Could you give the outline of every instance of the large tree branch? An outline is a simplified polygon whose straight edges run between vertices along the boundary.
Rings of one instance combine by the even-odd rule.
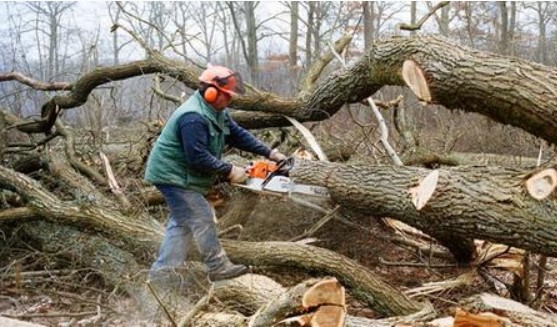
[[[459,109],[482,114],[502,123],[517,126],[534,135],[553,143],[557,142],[557,69],[515,58],[507,57],[455,45],[434,37],[395,37],[378,42],[357,62],[348,69],[338,71],[330,75],[315,87],[308,97],[283,98],[272,93],[256,91],[233,100],[232,107],[248,111],[260,111],[256,114],[239,113],[235,116],[242,125],[249,128],[288,126],[288,121],[281,116],[287,115],[301,122],[325,120],[334,115],[344,104],[359,102],[373,94],[385,85],[404,85],[401,75],[401,68],[404,61],[410,59],[415,62],[424,70],[434,102],[451,109]],[[69,94],[54,97],[43,106],[42,113],[43,120],[18,128],[27,132],[44,132],[51,128],[60,110],[82,105],[95,87],[111,81],[158,72],[173,76],[193,90],[197,87],[199,70],[182,62],[170,59],[154,51],[149,59],[113,67],[99,68],[85,75],[77,81]]]
[[[72,89],[72,84],[67,82],[49,82],[51,83],[36,80],[32,78],[28,77],[23,74],[19,72],[10,72],[8,73],[0,73],[0,82],[9,81],[15,80],[21,83],[31,87],[34,89],[44,91],[63,91]]]
[[[421,210],[416,209],[412,201],[411,192],[430,171],[424,168],[387,166],[367,167],[357,167],[331,163],[300,161],[290,175],[298,181],[328,187],[334,202],[380,217],[390,217],[398,219],[443,241],[443,245],[454,250],[457,242],[446,236],[457,235],[473,239],[477,238],[525,249],[550,256],[557,256],[557,227],[555,223],[555,212],[557,212],[557,200],[553,194],[540,201],[530,196],[526,190],[524,183],[532,174],[532,170],[494,167],[469,167],[465,166],[439,170],[439,180],[431,198]]]
[[[133,218],[123,215],[109,207],[105,208],[96,205],[94,199],[85,199],[74,201],[62,201],[35,181],[26,176],[0,165],[0,188],[13,190],[24,198],[28,207],[38,216],[56,223],[66,224],[93,229],[136,249],[136,253],[140,253],[145,250],[154,251],[156,247],[152,240],[162,237],[162,226],[152,218],[137,215]],[[28,216],[28,211],[22,211],[18,213],[23,217]],[[13,220],[18,217],[12,216],[8,219]]]
[[[231,241],[223,241],[223,244],[232,260],[252,265],[266,266],[267,265],[296,267],[311,271],[317,271],[335,276],[345,285],[351,288],[350,292],[356,297],[367,302],[376,311],[384,315],[406,315],[421,310],[422,306],[406,297],[384,282],[370,270],[362,266],[357,262],[329,250],[303,244],[287,242],[268,242],[258,243],[254,248],[251,242]]]

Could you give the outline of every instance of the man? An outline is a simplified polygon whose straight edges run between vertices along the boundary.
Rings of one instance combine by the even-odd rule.
[[[232,120],[226,108],[233,96],[244,93],[244,87],[239,74],[225,67],[209,65],[199,78],[200,82],[199,89],[171,115],[156,142],[148,160],[144,178],[155,185],[162,193],[170,211],[165,236],[160,248],[158,257],[151,267],[150,277],[154,278],[158,272],[178,267],[187,259],[190,241],[194,240],[209,271],[209,280],[214,281],[233,278],[248,272],[248,266],[233,263],[229,260],[218,239],[212,209],[205,197],[218,178],[222,176],[232,183],[242,183],[248,178],[244,169],[222,161],[221,157],[225,144],[266,157],[277,162],[285,158],[278,150],[272,150]]]

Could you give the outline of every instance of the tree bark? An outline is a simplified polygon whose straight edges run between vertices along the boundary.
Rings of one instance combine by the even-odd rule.
[[[133,255],[115,246],[102,237],[95,236],[80,232],[74,228],[42,221],[21,223],[22,233],[34,241],[41,251],[56,255],[70,261],[80,267],[90,267],[101,273],[106,284],[120,287],[128,294],[133,297],[141,296],[142,281],[146,275],[142,273],[143,267],[139,265]]]
[[[536,311],[529,307],[521,303],[512,300],[487,293],[482,293],[463,300],[459,303],[464,309],[475,312],[479,311],[484,312],[493,312],[500,316],[508,318],[513,322],[521,326],[537,327],[557,325],[557,315]]]
[[[228,306],[247,316],[253,315],[257,310],[268,303],[269,301],[278,297],[285,292],[284,287],[273,280],[263,275],[248,274],[227,281],[215,283],[213,294],[220,301],[233,303],[237,303],[237,306]]]
[[[444,241],[444,245],[450,247],[451,234],[467,239],[478,238],[521,248],[550,256],[557,256],[557,227],[554,222],[557,203],[555,197],[549,197],[541,201],[535,200],[527,194],[524,185],[525,180],[531,175],[532,171],[521,169],[490,167],[469,167],[465,166],[439,170],[439,181],[432,197],[423,209],[418,211],[412,203],[409,190],[431,171],[422,168],[386,166],[370,167],[357,167],[331,163],[299,161],[290,175],[298,182],[328,187],[333,200],[342,205],[381,217],[388,217],[398,219]]]
[[[305,270],[328,274],[336,277],[343,285],[347,286],[350,293],[355,297],[368,303],[372,309],[385,316],[406,315],[422,310],[422,305],[410,299],[379,279],[373,272],[350,259],[328,250],[302,244],[286,242],[263,242],[256,245],[251,242],[231,241],[221,241],[232,261],[236,261],[251,265],[264,266],[268,265],[300,268]]]
[[[0,187],[10,189],[22,196],[26,202],[28,208],[32,210],[35,215],[56,223],[67,224],[100,232],[114,240],[118,240],[116,245],[135,250],[132,252],[139,256],[146,251],[154,252],[158,245],[152,241],[162,239],[162,226],[155,220],[143,215],[137,215],[133,218],[124,215],[110,208],[104,208],[97,205],[94,199],[79,199],[75,201],[61,201],[54,195],[44,188],[40,184],[24,175],[13,171],[0,165]]]

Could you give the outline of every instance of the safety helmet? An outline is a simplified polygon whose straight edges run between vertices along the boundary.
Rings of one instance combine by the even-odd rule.
[[[203,71],[199,78],[200,81],[210,85],[214,85],[217,89],[233,96],[240,94],[244,94],[245,90],[242,79],[239,73],[233,71],[226,67],[208,64],[207,69]]]

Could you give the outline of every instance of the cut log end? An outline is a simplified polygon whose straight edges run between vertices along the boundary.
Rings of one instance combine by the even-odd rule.
[[[344,326],[345,316],[346,315],[344,307],[334,306],[321,306],[315,313],[312,318],[310,322],[309,326],[314,327],[340,327]]]
[[[402,71],[402,77],[404,81],[422,103],[429,103],[432,99],[428,84],[425,77],[422,69],[417,63],[412,60],[405,60],[403,64]]]
[[[557,172],[554,168],[550,168],[539,172],[530,177],[526,182],[526,188],[528,192],[534,199],[538,200],[542,200],[549,196],[553,192],[557,186]]]
[[[473,314],[465,311],[457,307],[454,323],[454,327],[502,327],[507,325],[508,320],[495,314],[489,312],[478,314]]]
[[[320,305],[327,304],[332,304],[344,307],[345,305],[345,290],[343,286],[338,282],[336,278],[330,278],[319,282],[314,285],[305,292],[302,299],[302,305],[305,309],[316,307]]]
[[[438,181],[439,177],[439,170],[434,170],[426,176],[419,184],[418,186],[410,189],[409,192],[412,198],[412,202],[417,210],[421,210],[427,203],[432,196],[437,186]]]

